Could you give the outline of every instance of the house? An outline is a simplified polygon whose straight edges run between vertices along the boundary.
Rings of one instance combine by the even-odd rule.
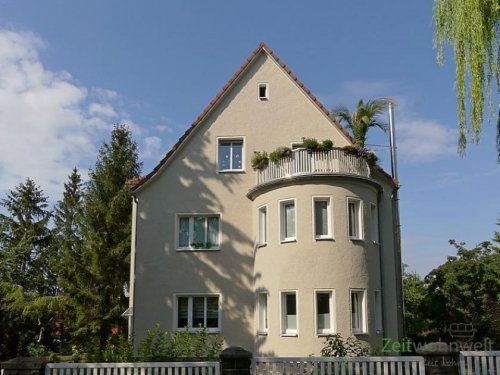
[[[302,356],[319,354],[327,334],[340,333],[344,338],[353,335],[374,347],[381,347],[383,336],[397,341],[402,335],[401,263],[394,228],[398,229],[394,217],[393,196],[398,184],[378,166],[368,166],[365,159],[346,154],[341,148],[352,143],[351,138],[322,105],[267,45],[260,44],[152,172],[133,182],[131,189],[134,196],[129,324],[136,345],[156,323],[169,330],[198,329],[203,326],[210,332],[220,332],[227,345],[241,346],[257,355]],[[294,148],[289,156],[254,171],[250,163],[255,151],[274,151],[279,145]],[[332,151],[310,152],[302,147],[303,137],[334,141]]]

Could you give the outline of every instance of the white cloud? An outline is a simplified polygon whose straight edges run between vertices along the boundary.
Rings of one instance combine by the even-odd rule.
[[[397,138],[398,148],[403,160],[414,163],[421,163],[432,162],[442,157],[451,156],[456,156],[456,136],[455,131],[433,120],[419,119],[402,119],[397,125]]]
[[[152,136],[143,138],[143,144],[144,146],[140,156],[143,158],[160,159],[163,155],[164,151],[162,147],[162,139],[156,136]]]
[[[42,186],[46,194],[54,201],[61,198],[62,185],[74,166],[80,167],[82,174],[94,163],[98,144],[109,135],[112,124],[120,120],[122,113],[113,105],[119,94],[110,90],[95,88],[89,89],[75,83],[69,73],[64,71],[52,72],[43,65],[39,53],[44,48],[44,42],[33,33],[8,30],[0,30],[0,192],[5,192],[29,177]]]
[[[92,115],[96,116],[100,116],[110,118],[116,118],[118,115],[114,108],[108,103],[103,104],[94,102],[90,104],[88,108],[88,112]]]

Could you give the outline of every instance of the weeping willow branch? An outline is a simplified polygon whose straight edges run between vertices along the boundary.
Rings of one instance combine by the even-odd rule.
[[[463,155],[469,138],[476,144],[480,139],[486,95],[489,106],[490,119],[496,113],[493,103],[492,81],[496,84],[498,94],[500,73],[498,29],[499,25],[500,8],[498,0],[435,0],[434,9],[435,30],[434,41],[437,51],[438,64],[442,64],[444,60],[444,46],[448,43],[453,47],[456,66],[456,87],[458,112],[459,134],[458,150]],[[497,148],[498,160],[500,163],[500,127],[497,127]]]

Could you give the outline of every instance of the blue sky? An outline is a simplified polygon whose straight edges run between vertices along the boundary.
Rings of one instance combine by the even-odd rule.
[[[465,159],[456,154],[456,105],[454,91],[454,66],[449,52],[444,68],[437,65],[433,46],[432,1],[215,1],[23,1],[0,1],[0,197],[28,176],[34,178],[54,201],[60,199],[62,183],[74,165],[84,172],[93,165],[98,147],[107,136],[113,123],[124,122],[130,125],[139,144],[145,173],[152,169],[261,40],[265,41],[329,109],[342,104],[352,108],[359,98],[393,97],[397,102],[396,116],[404,261],[423,276],[454,252],[447,240],[455,239],[472,245],[492,237],[500,211],[500,167],[496,163],[494,126],[485,124],[481,145],[469,147]],[[372,132],[367,143],[387,146],[387,136]],[[376,147],[388,171],[389,155],[385,147]]]

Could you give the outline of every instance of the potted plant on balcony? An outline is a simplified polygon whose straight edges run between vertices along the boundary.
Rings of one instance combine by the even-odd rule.
[[[281,147],[276,148],[274,151],[269,154],[269,160],[273,162],[277,162],[282,158],[291,156],[292,152],[292,150],[288,147],[281,146]]]
[[[308,150],[309,153],[311,153],[318,150],[320,144],[319,143],[315,138],[303,138],[303,147]]]
[[[263,151],[262,152],[256,151],[255,151],[251,159],[251,165],[254,170],[261,170],[267,166],[269,162],[269,158],[267,152]]]
[[[321,142],[319,142],[314,138],[303,138],[303,147],[309,151],[307,152],[326,151],[330,151],[333,147],[333,141],[329,139],[326,139]]]
[[[333,146],[333,141],[329,139],[325,139],[319,144],[318,151],[328,151],[332,150]]]
[[[369,166],[373,166],[377,164],[378,160],[379,160],[376,154],[372,151],[362,147],[360,147],[356,144],[352,145],[348,145],[343,147],[342,150],[347,154],[353,155],[355,156],[364,158],[367,162]]]

